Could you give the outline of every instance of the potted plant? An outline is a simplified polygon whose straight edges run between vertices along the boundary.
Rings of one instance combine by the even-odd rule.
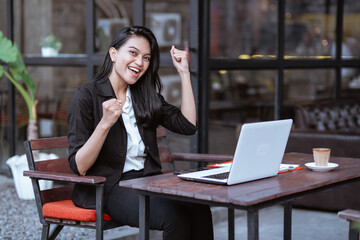
[[[57,56],[62,46],[62,44],[61,42],[55,35],[51,34],[41,39],[39,44],[41,47],[42,56],[48,57],[49,56]]]
[[[19,51],[17,45],[5,37],[0,30],[0,76],[1,78],[4,74],[16,88],[24,99],[28,108],[29,118],[29,122],[27,130],[27,140],[38,139],[37,117],[36,108],[37,101],[35,97],[36,87],[34,81],[28,74],[20,52]],[[8,159],[7,163],[11,168],[12,171],[16,189],[19,198],[24,199],[33,199],[32,187],[30,179],[23,177],[22,172],[28,169],[25,154],[18,156],[14,156]],[[35,155],[37,159],[56,158],[56,155],[52,154],[38,153]],[[44,181],[42,186],[45,188],[51,187],[52,183],[51,181]]]
[[[4,74],[11,82],[16,88],[25,100],[28,109],[29,117],[28,133],[27,138],[30,139],[37,139],[38,137],[37,131],[36,112],[36,107],[37,101],[35,98],[36,87],[34,81],[28,74],[20,52],[19,51],[17,45],[5,37],[0,30],[0,60],[8,66],[8,68],[4,68],[4,67],[1,63],[0,68],[0,78]]]

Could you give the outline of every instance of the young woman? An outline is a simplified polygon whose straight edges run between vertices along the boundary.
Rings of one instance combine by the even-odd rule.
[[[156,138],[156,126],[161,125],[168,129],[177,133],[189,135],[196,133],[196,110],[191,83],[186,51],[177,50],[173,45],[170,51],[174,65],[181,77],[182,99],[181,110],[167,103],[160,94],[162,86],[158,75],[159,61],[159,48],[155,37],[151,31],[144,27],[135,26],[122,29],[116,36],[111,44],[102,66],[93,81],[86,84],[78,90],[68,108],[69,142],[69,162],[73,171],[80,175],[95,175],[107,177],[105,185],[105,211],[116,221],[120,224],[138,227],[138,196],[133,190],[120,187],[118,183],[122,180],[152,175],[161,174],[161,167]],[[150,219],[150,229],[163,230],[163,239],[175,240],[200,239],[209,240],[213,239],[213,230],[211,212],[208,206],[196,204],[191,204],[153,197],[150,201],[151,212]],[[95,189],[91,187],[76,185],[73,194],[73,200],[75,205],[87,208],[95,208]]]

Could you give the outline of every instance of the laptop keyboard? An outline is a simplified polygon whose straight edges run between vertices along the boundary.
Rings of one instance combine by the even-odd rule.
[[[216,174],[205,176],[203,177],[208,178],[220,179],[222,180],[223,179],[227,179],[229,175],[229,172],[226,172],[222,173]]]

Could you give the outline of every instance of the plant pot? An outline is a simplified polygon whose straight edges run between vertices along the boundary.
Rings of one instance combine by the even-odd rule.
[[[17,194],[19,198],[25,200],[29,200],[34,199],[34,194],[31,179],[28,177],[23,176],[23,171],[29,170],[27,162],[26,154],[19,156],[17,155],[10,158],[5,162],[9,165],[11,169],[16,190]],[[55,159],[59,157],[53,153],[48,154],[44,153],[39,153],[39,161],[47,159]],[[52,187],[53,183],[52,181],[40,180],[39,183],[41,190],[48,189]]]
[[[58,51],[53,48],[47,47],[42,47],[41,50],[42,56],[45,57],[51,57],[56,56],[58,55]]]

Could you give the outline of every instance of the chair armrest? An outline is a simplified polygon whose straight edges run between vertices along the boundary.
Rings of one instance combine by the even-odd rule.
[[[360,219],[360,212],[359,210],[347,209],[339,212],[338,211],[338,216],[341,218],[345,219],[349,221],[358,221],[359,223]]]
[[[171,157],[173,161],[187,161],[206,162],[220,162],[231,161],[233,160],[233,156],[231,155],[222,155],[212,154],[192,153],[171,153]]]
[[[29,170],[30,171],[25,171],[24,170],[23,175],[32,178],[48,180],[58,181],[74,183],[93,184],[101,184],[105,182],[107,178],[100,176],[79,176],[75,174],[63,173],[58,173],[41,171]]]

